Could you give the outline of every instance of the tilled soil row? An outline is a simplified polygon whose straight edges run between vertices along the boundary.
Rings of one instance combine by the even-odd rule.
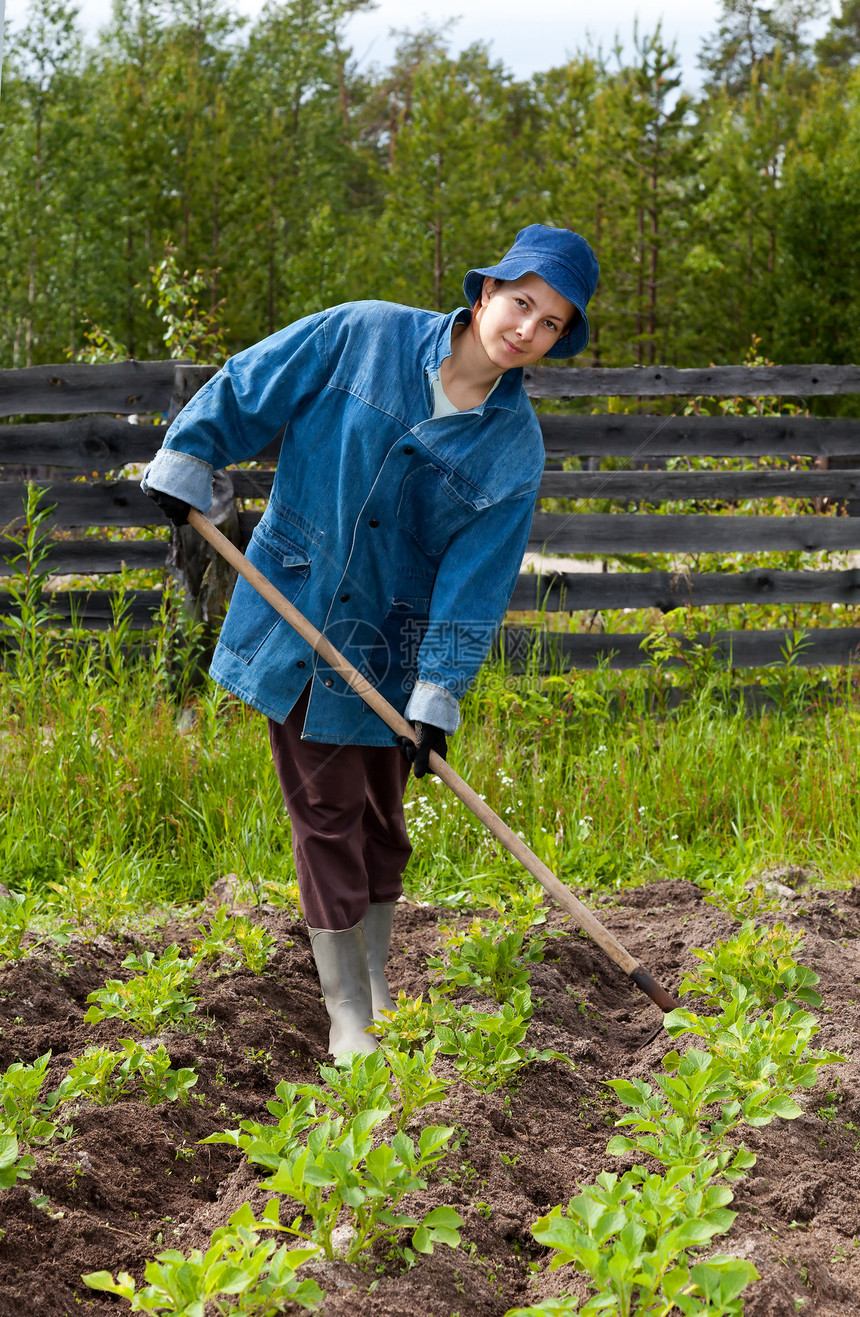
[[[201,971],[197,1030],[163,1036],[174,1066],[194,1066],[200,1077],[188,1106],[124,1101],[106,1109],[83,1103],[62,1118],[75,1128],[71,1137],[36,1150],[32,1180],[0,1195],[0,1317],[116,1316],[129,1306],[82,1285],[82,1272],[127,1270],[140,1279],[144,1263],[164,1247],[205,1248],[213,1231],[246,1199],[261,1207],[260,1177],[236,1151],[198,1141],[245,1118],[270,1120],[265,1105],[280,1080],[317,1081],[317,1063],[326,1060],[327,1024],[303,923],[273,913],[262,918],[280,947],[264,973]],[[556,1061],[534,1064],[514,1093],[480,1094],[458,1083],[445,1102],[422,1113],[422,1122],[457,1126],[450,1153],[424,1195],[403,1205],[418,1212],[444,1202],[457,1208],[465,1222],[460,1250],[441,1247],[407,1271],[390,1250],[380,1248],[365,1267],[323,1262],[309,1268],[326,1294],[325,1317],[501,1317],[508,1309],[569,1288],[584,1297],[586,1281],[565,1269],[550,1276],[529,1225],[555,1203],[564,1203],[603,1169],[621,1172],[633,1162],[605,1153],[620,1109],[606,1079],[650,1076],[672,1044],[664,1032],[653,1038],[658,1012],[596,948],[552,910],[547,924],[566,930],[531,973],[535,1012],[528,1043],[565,1052],[578,1068]],[[745,1301],[748,1317],[788,1317],[796,1312],[841,1317],[860,1312],[860,1081],[855,1059],[824,1069],[815,1090],[799,1093],[803,1117],[744,1132],[758,1165],[735,1188],[736,1222],[714,1250],[747,1257],[762,1274]],[[48,1087],[54,1087],[89,1043],[112,1044],[133,1032],[114,1021],[85,1025],[86,996],[110,977],[124,977],[120,963],[129,950],[175,943],[190,950],[191,925],[173,924],[143,943],[132,936],[70,946],[61,962],[35,957],[0,970],[0,1068],[53,1052]],[[666,880],[624,894],[599,909],[609,928],[671,989],[695,962],[689,948],[710,946],[738,926],[689,883]],[[815,1042],[853,1057],[858,1016],[860,888],[850,893],[808,892],[759,922],[782,920],[808,934],[800,959],[821,975],[821,1033]],[[390,965],[392,988],[416,996],[430,986],[425,958],[439,950],[439,922],[451,922],[450,912],[405,905],[397,914]]]

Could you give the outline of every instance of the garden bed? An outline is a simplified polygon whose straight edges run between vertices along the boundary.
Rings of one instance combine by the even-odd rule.
[[[327,1025],[303,924],[282,912],[261,916],[279,946],[263,975],[214,965],[197,971],[199,1027],[162,1036],[174,1067],[193,1067],[200,1075],[189,1101],[148,1106],[136,1097],[105,1108],[83,1101],[65,1108],[60,1124],[74,1126],[72,1135],[33,1149],[32,1178],[0,1193],[0,1317],[66,1317],[81,1310],[102,1317],[129,1310],[127,1303],[85,1287],[81,1273],[127,1271],[140,1281],[144,1263],[164,1248],[206,1248],[214,1231],[246,1200],[259,1210],[271,1194],[258,1188],[261,1177],[238,1150],[198,1141],[243,1119],[272,1120],[265,1108],[279,1082],[319,1083],[318,1063],[326,1061]],[[305,1268],[326,1293],[325,1317],[493,1317],[567,1288],[585,1297],[585,1281],[569,1269],[549,1274],[547,1253],[529,1233],[532,1222],[605,1170],[625,1171],[636,1159],[608,1156],[605,1147],[622,1108],[604,1080],[650,1076],[671,1046],[655,1008],[582,935],[567,930],[530,971],[534,1011],[529,1044],[566,1053],[577,1067],[557,1059],[533,1063],[513,1090],[479,1093],[459,1082],[417,1122],[456,1126],[448,1154],[408,1209],[419,1214],[440,1203],[455,1207],[463,1219],[461,1248],[438,1247],[407,1270],[391,1248],[380,1244],[366,1265],[314,1261]],[[832,1317],[860,1311],[860,1082],[856,1060],[821,1071],[815,1088],[800,1095],[804,1115],[743,1132],[758,1164],[734,1188],[737,1218],[718,1250],[748,1259],[762,1275],[745,1297],[748,1317],[781,1317],[798,1311]],[[131,1029],[114,1019],[86,1024],[87,994],[126,973],[119,966],[129,951],[177,944],[187,953],[195,928],[187,921],[167,925],[154,934],[71,942],[61,955],[29,957],[0,969],[0,1069],[52,1052],[47,1088],[54,1088],[90,1043],[116,1045]],[[689,948],[711,946],[738,926],[689,882],[656,882],[599,902],[607,926],[669,987],[694,965]],[[807,936],[799,959],[821,975],[818,1044],[851,1055],[859,1018],[860,888],[849,893],[806,890],[784,905],[778,917]],[[424,961],[439,950],[439,924],[451,922],[450,911],[404,905],[396,917],[390,977],[394,991],[425,995],[432,980]],[[437,1072],[454,1078],[451,1060],[439,1057]],[[491,1009],[469,989],[460,998]],[[547,925],[561,928],[562,917],[552,910]]]

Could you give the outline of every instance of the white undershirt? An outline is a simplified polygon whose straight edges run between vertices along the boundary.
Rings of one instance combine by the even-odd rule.
[[[432,382],[434,405],[431,419],[459,414],[460,410],[455,406],[444,392],[440,378],[436,377]],[[499,376],[480,405],[484,405],[499,384],[501,376]]]

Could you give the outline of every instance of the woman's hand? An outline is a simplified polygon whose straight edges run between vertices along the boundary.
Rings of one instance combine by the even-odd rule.
[[[187,524],[191,505],[175,496],[153,488],[146,489],[147,496],[151,498],[167,516],[174,526],[178,527]]]
[[[419,779],[433,771],[429,767],[429,757],[432,750],[438,753],[443,759],[447,760],[447,743],[446,734],[444,730],[432,724],[416,721],[412,724],[416,732],[416,743],[405,737],[398,738],[403,755],[412,765],[415,778]]]

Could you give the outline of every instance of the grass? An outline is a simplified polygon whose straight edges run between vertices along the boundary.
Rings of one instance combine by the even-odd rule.
[[[860,862],[860,714],[850,699],[809,704],[809,673],[788,668],[782,676],[783,707],[777,712],[748,716],[725,696],[727,678],[705,678],[680,710],[661,717],[660,670],[515,677],[489,664],[465,703],[463,729],[452,741],[451,762],[566,882],[611,890],[658,877],[684,877],[707,883],[742,881],[755,870],[788,863],[814,867],[827,879],[847,884]],[[293,878],[288,822],[270,759],[265,719],[209,683],[187,697],[195,717],[185,717],[158,669],[158,655],[118,663],[109,637],[98,648],[61,646],[46,631],[37,642],[50,652],[21,666],[12,653],[0,675],[0,881],[19,892],[87,892],[101,874],[131,908],[197,900],[220,875],[233,872],[263,896],[267,882],[288,890]],[[406,810],[415,849],[406,885],[418,897],[455,905],[486,904],[497,892],[523,883],[523,872],[436,779],[409,782]]]
[[[786,864],[814,867],[827,882],[850,883],[860,862],[859,724],[853,671],[801,669],[787,650],[783,665],[754,674],[772,697],[772,711],[748,716],[738,696],[739,675],[719,668],[707,647],[699,646],[674,668],[677,650],[665,627],[696,633],[700,621],[677,610],[652,627],[651,666],[634,672],[513,673],[489,662],[463,705],[463,727],[451,744],[450,761],[563,879],[578,887],[614,890],[659,877],[685,877],[717,890],[738,889],[755,870]],[[66,915],[105,930],[143,910],[198,900],[218,877],[231,873],[257,899],[296,899],[289,826],[270,757],[265,719],[209,682],[192,686],[200,635],[181,636],[169,594],[144,652],[134,641],[120,602],[111,628],[96,638],[55,632],[44,600],[47,542],[38,490],[30,486],[11,589],[20,609],[17,619],[0,619],[0,881],[16,892],[42,895]],[[408,892],[450,906],[486,906],[524,886],[525,874],[434,777],[409,782],[406,809],[415,850],[405,879]],[[679,682],[689,695],[679,708],[672,702]]]

